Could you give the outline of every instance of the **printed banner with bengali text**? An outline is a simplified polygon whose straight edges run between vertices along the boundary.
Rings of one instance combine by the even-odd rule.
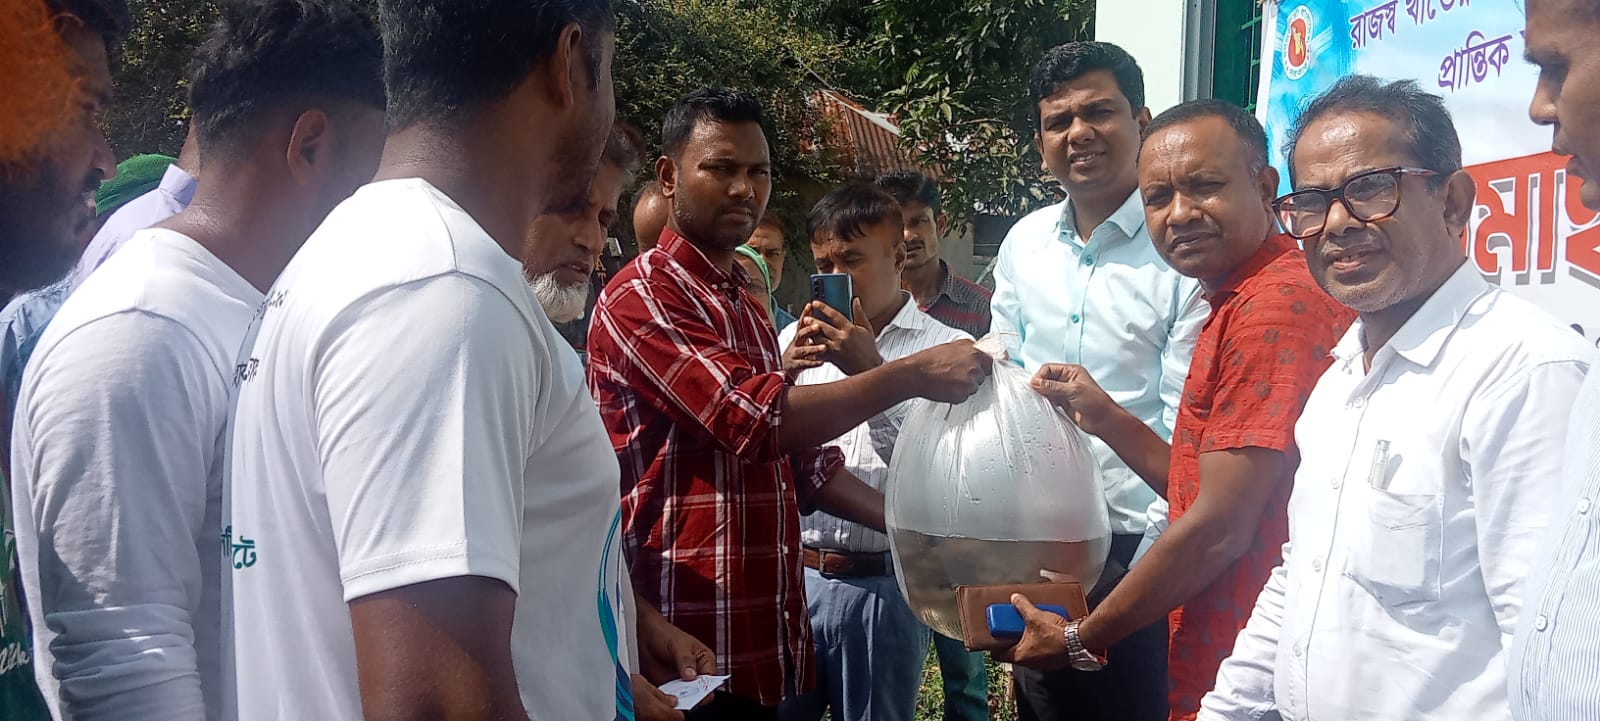
[[[1566,174],[1566,160],[1550,152],[1551,130],[1531,123],[1526,112],[1537,80],[1537,69],[1523,60],[1523,2],[1511,0],[1268,0],[1263,12],[1264,27],[1258,114],[1267,129],[1275,168],[1287,169],[1281,147],[1300,108],[1343,76],[1357,72],[1385,79],[1412,79],[1446,100],[1462,142],[1465,165],[1478,184],[1477,207],[1463,242],[1468,258],[1488,280],[1531,300],[1568,323],[1580,325],[1589,339],[1600,339],[1600,217],[1579,203],[1578,178]]]

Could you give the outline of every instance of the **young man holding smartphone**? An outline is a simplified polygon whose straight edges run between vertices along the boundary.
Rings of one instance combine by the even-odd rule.
[[[827,708],[838,721],[911,721],[913,714],[930,632],[911,611],[898,586],[882,526],[859,523],[818,512],[801,520],[805,582],[812,632],[816,640],[817,690],[784,704],[783,721],[817,721]],[[778,341],[785,348],[793,341],[833,361],[819,362],[796,375],[797,388],[846,379],[847,366],[870,367],[971,336],[933,320],[900,285],[899,274],[906,256],[900,207],[891,195],[868,183],[851,183],[828,193],[810,213],[807,231],[818,271],[842,276],[853,289],[851,321],[838,311],[835,300],[812,303],[799,321],[783,330]],[[887,479],[888,465],[907,406],[904,402],[875,415],[832,441],[844,453],[845,469],[879,492]]]

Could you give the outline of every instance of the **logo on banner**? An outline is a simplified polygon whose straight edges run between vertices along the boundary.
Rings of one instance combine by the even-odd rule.
[[[1304,76],[1309,68],[1310,54],[1310,45],[1313,27],[1313,16],[1308,6],[1302,5],[1295,8],[1289,15],[1288,30],[1283,53],[1283,62],[1287,79],[1297,80]]]

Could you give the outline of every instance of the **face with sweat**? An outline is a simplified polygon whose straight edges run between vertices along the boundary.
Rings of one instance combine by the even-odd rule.
[[[731,251],[749,240],[766,207],[771,189],[771,162],[768,144],[760,125],[754,122],[725,122],[710,118],[701,118],[695,124],[680,152],[674,157],[664,158],[658,169],[663,194],[669,198],[674,225],[687,239],[698,246]]]
[[[1054,93],[1040,100],[1038,107],[1040,127],[1035,137],[1047,170],[1072,196],[1095,197],[1111,192],[1130,192],[1137,182],[1136,158],[1140,145],[1140,135],[1150,119],[1148,108],[1133,108],[1110,70],[1093,70],[1061,84]]]
[[[1176,271],[1215,287],[1251,258],[1274,227],[1271,204],[1279,178],[1270,167],[1256,167],[1259,161],[1224,118],[1205,115],[1156,130],[1147,137],[1139,159],[1141,197],[1144,204],[1148,230],[1155,248]]]
[[[624,170],[612,164],[602,163],[589,190],[587,202],[581,207],[562,212],[541,214],[535,220],[525,242],[524,271],[548,317],[554,322],[569,322],[583,316],[591,290],[590,276],[604,247],[608,231],[617,216],[619,199],[624,179]]]

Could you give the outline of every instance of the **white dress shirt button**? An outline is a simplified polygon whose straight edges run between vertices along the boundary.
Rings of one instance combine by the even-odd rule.
[[[1577,512],[1580,514],[1587,514],[1591,507],[1591,501],[1587,498],[1581,498],[1577,504]]]
[[[1545,615],[1541,614],[1536,617],[1534,626],[1536,631],[1543,632],[1547,630],[1548,626],[1548,619]]]
[[[1350,407],[1354,409],[1360,409],[1364,407],[1365,401],[1363,397],[1358,397],[1351,402]]]
[[[1313,559],[1311,563],[1312,570],[1321,573],[1323,565],[1321,559]]]

